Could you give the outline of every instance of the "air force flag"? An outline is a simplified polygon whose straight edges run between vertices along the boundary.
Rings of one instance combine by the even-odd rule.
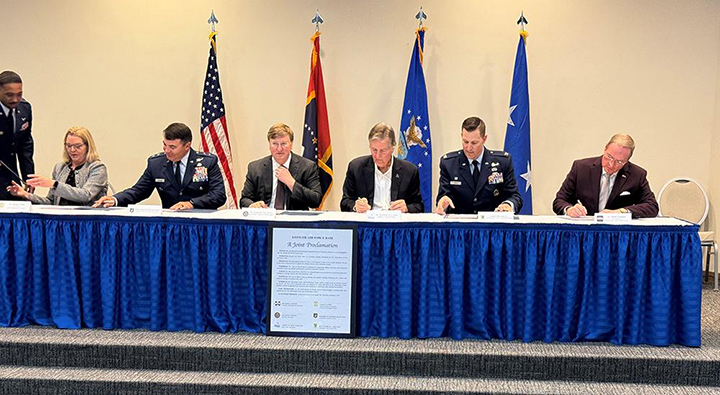
[[[432,197],[432,155],[429,120],[428,115],[427,93],[423,69],[423,55],[425,28],[419,28],[416,32],[416,39],[410,64],[400,125],[398,150],[397,157],[408,161],[418,166],[420,181],[420,189],[426,212],[432,211],[433,204]]]
[[[505,137],[504,150],[511,154],[515,171],[519,176],[518,181],[518,190],[524,203],[519,213],[523,214],[532,215],[532,188],[530,126],[528,80],[525,42],[526,44],[527,32],[523,30],[520,34],[520,38],[518,46],[513,77],[510,104],[508,111],[507,128]]]

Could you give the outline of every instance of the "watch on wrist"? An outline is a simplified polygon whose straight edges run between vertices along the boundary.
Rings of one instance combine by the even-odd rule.
[[[53,188],[52,186],[53,189],[57,189],[58,185],[58,181],[56,179],[53,184]]]

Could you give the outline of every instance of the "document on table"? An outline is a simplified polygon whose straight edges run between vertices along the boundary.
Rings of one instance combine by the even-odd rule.
[[[354,336],[354,311],[355,233],[354,228],[288,227],[284,226],[271,227],[271,243],[270,288],[268,296],[268,334],[287,334],[321,336]]]

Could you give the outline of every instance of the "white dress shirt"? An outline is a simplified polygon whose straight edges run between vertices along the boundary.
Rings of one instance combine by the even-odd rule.
[[[381,172],[376,164],[374,167],[374,175],[375,181],[372,210],[386,210],[390,209],[391,197],[392,170],[394,158],[391,158],[390,166],[385,173]]]

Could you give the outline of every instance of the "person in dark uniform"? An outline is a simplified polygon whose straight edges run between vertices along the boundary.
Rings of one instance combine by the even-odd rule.
[[[281,123],[272,125],[267,134],[270,155],[249,163],[241,199],[241,206],[253,208],[274,208],[280,210],[305,210],[318,207],[322,200],[322,196],[317,163],[291,152],[294,139],[294,133],[288,125]]]
[[[3,71],[0,75],[0,159],[5,165],[0,164],[0,200],[20,199],[8,193],[7,188],[11,186],[13,180],[19,184],[18,174],[24,182],[30,174],[34,174],[34,163],[33,158],[34,144],[31,132],[32,126],[32,109],[30,104],[22,98],[22,79],[18,74],[12,71]],[[25,185],[26,191],[33,192],[35,188]]]
[[[483,148],[487,138],[485,131],[485,124],[479,117],[470,117],[463,122],[461,135],[463,150],[448,153],[441,158],[440,165],[440,178],[436,212],[440,214],[451,213],[467,214],[482,211],[508,211],[517,213],[522,208],[522,199],[517,190],[517,186],[511,157],[507,152],[490,150]]]
[[[415,213],[424,212],[424,205],[420,190],[419,170],[413,163],[393,157],[396,144],[395,132],[391,126],[384,123],[377,123],[371,130],[368,136],[371,155],[363,156],[356,158],[349,163],[343,187],[343,195],[340,206],[342,211],[352,211],[363,213],[369,210],[398,210],[405,213]]]
[[[137,203],[149,197],[156,188],[161,198],[163,208],[168,208],[172,210],[201,209],[216,209],[222,206],[226,201],[225,189],[222,175],[218,163],[218,159],[215,155],[196,151],[191,148],[192,133],[187,125],[180,123],[172,123],[164,131],[163,152],[152,156],[148,160],[147,168],[134,186],[113,196],[105,196],[96,201],[93,207],[125,206]]]

